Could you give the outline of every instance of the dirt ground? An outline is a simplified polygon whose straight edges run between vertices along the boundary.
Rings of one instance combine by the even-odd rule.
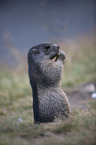
[[[68,97],[70,104],[71,109],[77,109],[75,108],[81,109],[85,109],[83,110],[87,109],[85,110],[89,109],[89,102],[94,101],[94,99],[96,99],[96,98],[93,98],[92,97],[92,92],[93,94],[96,90],[96,88],[95,83],[89,83],[91,84],[86,84],[79,86],[76,88],[71,88],[69,92],[66,93]]]
[[[92,100],[93,100],[90,95],[89,93],[85,92],[86,93],[78,92],[73,92],[70,94],[71,93],[67,94],[70,104],[70,106],[73,110],[74,108],[83,109],[88,109],[89,105],[88,107],[88,103]]]

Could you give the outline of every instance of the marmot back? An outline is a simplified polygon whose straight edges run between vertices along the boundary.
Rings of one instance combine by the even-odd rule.
[[[60,86],[60,82],[62,74],[63,68],[63,64],[65,57],[65,53],[58,48],[60,47],[56,45],[58,44],[45,43],[44,44],[40,44],[33,47],[29,50],[28,55],[28,67],[30,83],[32,88],[33,96],[33,103],[34,121],[35,123],[44,122],[51,122],[55,120],[53,119],[60,117],[64,117],[64,116],[68,117],[70,111],[68,99],[67,98]]]

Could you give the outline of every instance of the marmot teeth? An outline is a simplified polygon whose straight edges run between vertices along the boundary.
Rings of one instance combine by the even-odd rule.
[[[57,61],[58,57],[58,52],[57,55],[55,58],[55,63]]]
[[[52,61],[56,62],[58,58],[58,54],[52,59]]]
[[[56,56],[51,60],[55,62],[56,62],[57,58],[57,56]]]

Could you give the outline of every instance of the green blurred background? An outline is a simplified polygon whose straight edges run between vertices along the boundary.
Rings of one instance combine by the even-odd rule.
[[[48,144],[57,145],[96,145],[96,100],[91,97],[91,96],[96,90],[96,28],[95,24],[96,18],[96,7],[95,9],[96,1],[94,0],[51,0],[34,0],[36,1],[28,0],[0,0],[0,145],[15,145],[19,144],[30,145],[34,144],[39,145],[39,144],[50,145]],[[32,97],[31,88],[29,83],[28,74],[27,53],[30,48],[36,44],[44,42],[48,42],[57,43],[60,47],[60,49],[64,50],[66,54],[66,59],[64,64],[64,68],[63,75],[61,82],[62,87],[68,96],[70,103],[72,112],[70,117],[67,121],[63,121],[59,120],[59,123],[38,125],[33,125]],[[92,85],[94,88],[93,92],[91,89]]]

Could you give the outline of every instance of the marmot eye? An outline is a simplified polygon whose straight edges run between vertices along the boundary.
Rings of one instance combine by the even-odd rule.
[[[48,45],[44,48],[49,49],[50,47],[50,45]]]
[[[36,49],[33,49],[31,52],[34,54],[36,54],[40,52]]]

